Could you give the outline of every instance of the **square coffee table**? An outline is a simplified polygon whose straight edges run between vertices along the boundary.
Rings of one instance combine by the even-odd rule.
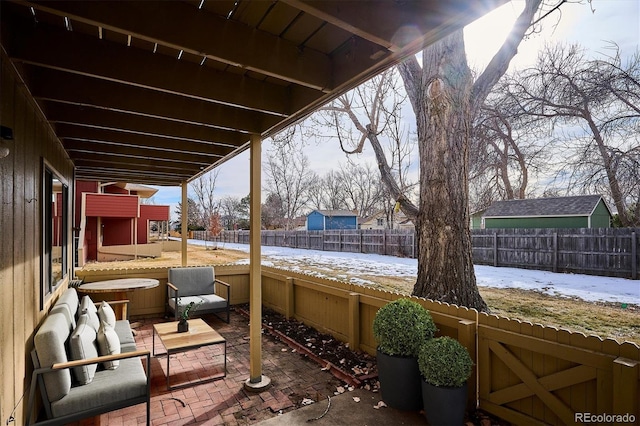
[[[177,333],[177,321],[154,324],[153,327],[154,331],[152,339],[152,350],[153,356],[167,356],[167,387],[169,390],[196,384],[191,382],[173,387],[170,386],[170,358],[171,354],[177,353],[199,348],[205,346],[222,344],[224,347],[224,368],[223,372],[212,377],[196,382],[199,384],[226,377],[226,340],[216,331],[201,319],[189,319],[189,331],[181,333]],[[164,354],[155,354],[155,335],[157,334],[166,351]]]

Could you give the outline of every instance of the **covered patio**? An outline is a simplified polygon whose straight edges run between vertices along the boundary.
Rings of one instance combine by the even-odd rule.
[[[194,1],[90,1],[1,1],[1,97],[0,220],[0,283],[1,287],[0,354],[0,418],[22,424],[27,416],[24,400],[32,367],[29,357],[34,333],[54,302],[73,280],[74,192],[76,179],[103,182],[124,181],[150,185],[182,186],[182,205],[187,206],[187,183],[245,150],[250,150],[251,230],[260,230],[261,141],[301,119],[325,103],[488,12],[505,0],[399,1]],[[260,326],[262,281],[259,232],[252,233],[248,293],[252,316],[249,332],[250,359],[245,383],[265,382]],[[184,240],[182,265],[188,265]]]

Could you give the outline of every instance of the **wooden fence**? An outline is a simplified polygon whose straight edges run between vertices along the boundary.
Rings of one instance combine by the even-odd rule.
[[[640,260],[638,228],[583,228],[581,229],[496,229],[474,230],[472,234],[473,259],[475,264],[483,264],[573,273],[610,276],[638,279],[638,267]]]
[[[626,416],[626,423],[637,424],[640,419],[640,348],[634,343],[606,339],[486,314],[460,307],[418,298],[412,298],[429,310],[439,330],[438,334],[456,338],[467,348],[474,362],[475,373],[469,383],[469,407],[478,407],[513,424],[545,424],[558,425],[579,423],[587,416]],[[368,287],[269,267],[262,267],[262,299],[264,305],[290,318],[294,318],[349,344],[351,348],[375,354],[376,345],[372,329],[373,320],[378,309],[390,301],[405,296]],[[151,311],[163,312],[166,295],[167,268],[157,267],[123,270],[83,271],[82,278],[87,282],[107,279],[138,276],[162,280],[158,288],[134,294],[131,315],[147,314]],[[216,275],[231,284],[232,304],[249,303],[249,267],[245,265],[216,266]],[[140,297],[147,299],[149,306],[144,304]],[[617,422],[605,420],[597,424]]]
[[[477,264],[511,267],[639,279],[640,241],[637,228],[583,228],[579,229],[494,229],[472,230],[473,261]],[[412,230],[338,230],[316,231],[264,231],[260,232],[262,245],[333,251],[368,253],[416,258],[417,250],[415,234]],[[249,244],[249,231],[224,231],[220,236],[207,239],[214,241]],[[205,231],[195,231],[194,239],[206,239]]]

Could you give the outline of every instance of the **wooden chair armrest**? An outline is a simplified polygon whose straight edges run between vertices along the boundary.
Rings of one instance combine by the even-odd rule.
[[[124,300],[110,301],[106,301],[110,306],[117,305],[127,304],[131,301],[128,299],[124,299]],[[102,301],[98,302],[94,302],[94,304],[97,308],[98,307],[101,305]]]
[[[176,292],[178,292],[178,288],[176,286],[169,282],[167,282],[167,285],[168,287]]]
[[[229,304],[230,292],[230,284],[227,283],[223,281],[216,279],[214,281],[219,284],[224,285],[222,286],[226,287],[227,295],[227,301]]]
[[[82,366],[85,365],[130,358],[145,356],[150,356],[150,350],[137,350],[130,352],[126,352],[118,354],[101,356],[93,358],[86,359],[73,361],[69,361],[64,363],[57,363],[51,366],[51,370],[58,370]]]
[[[230,288],[230,284],[227,283],[218,279],[215,279],[215,282],[223,285],[227,287],[228,288]]]

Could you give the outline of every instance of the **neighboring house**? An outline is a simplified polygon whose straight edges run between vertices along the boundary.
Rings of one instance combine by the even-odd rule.
[[[393,212],[390,219],[387,218],[387,214],[382,210],[380,210],[368,217],[360,219],[359,226],[360,229],[404,229],[413,230],[414,228],[413,222],[407,218],[403,211]]]
[[[76,181],[75,222],[78,256],[78,266],[84,265],[87,261],[118,260],[128,259],[146,255],[156,255],[162,251],[161,246],[151,247],[150,234],[150,222],[156,222],[161,235],[168,232],[168,223],[170,215],[170,207],[166,205],[153,205],[141,204],[140,200],[152,197],[158,190],[146,186],[120,182],[112,182],[103,184],[93,181]]]
[[[493,203],[486,211],[482,218],[483,228],[593,228],[610,227],[612,216],[611,212],[601,195],[587,195],[585,196],[578,196],[532,199],[498,201]]]
[[[353,212],[345,210],[315,210],[307,215],[307,225],[306,229],[310,231],[319,230],[353,229],[358,229],[358,216]]]
[[[487,209],[486,208],[481,210],[480,210],[471,214],[470,217],[470,229],[482,229],[483,227],[483,217]]]

